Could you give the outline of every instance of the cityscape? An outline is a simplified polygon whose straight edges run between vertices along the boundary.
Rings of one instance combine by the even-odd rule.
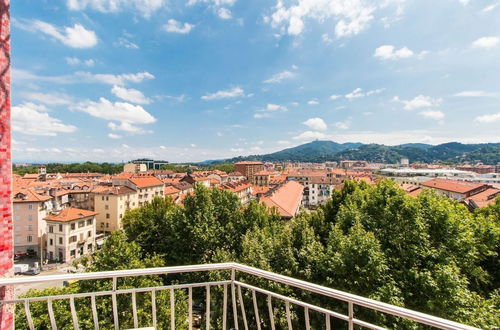
[[[0,0],[0,329],[144,329],[233,330],[320,329],[500,329],[500,295],[500,4],[498,0],[55,0]]]

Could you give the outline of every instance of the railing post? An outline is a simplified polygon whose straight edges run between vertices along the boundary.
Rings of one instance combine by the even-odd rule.
[[[113,318],[114,322],[114,326],[115,330],[119,330],[119,321],[118,316],[116,291],[117,289],[117,278],[115,275],[112,279],[112,292],[113,290],[112,298]]]
[[[234,284],[235,278],[235,270],[233,267],[231,270],[231,281],[232,301],[233,310],[234,328],[237,329],[238,329],[238,324],[237,305],[236,301],[235,282]]]
[[[349,324],[348,323],[349,330],[353,330],[354,329],[354,325],[353,321],[354,315],[353,304],[352,302],[348,302],[348,308]]]

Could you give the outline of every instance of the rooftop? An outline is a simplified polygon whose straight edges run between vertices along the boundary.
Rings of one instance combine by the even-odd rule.
[[[69,207],[71,208],[66,208],[60,211],[59,213],[45,217],[44,220],[48,221],[52,221],[67,222],[80,219],[89,217],[97,215],[98,213],[91,211],[81,209],[73,208]]]

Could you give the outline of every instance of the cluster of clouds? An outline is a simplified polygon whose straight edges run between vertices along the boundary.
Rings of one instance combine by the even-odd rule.
[[[393,101],[398,102],[403,104],[403,109],[408,111],[421,110],[417,113],[422,117],[442,122],[445,117],[444,112],[435,109],[440,106],[442,102],[442,98],[433,98],[429,96],[419,95],[412,99],[406,100],[402,100],[397,96],[393,98]]]

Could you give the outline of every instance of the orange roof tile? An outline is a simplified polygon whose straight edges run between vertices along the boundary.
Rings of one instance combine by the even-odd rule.
[[[176,188],[172,186],[166,186],[164,190],[164,194],[166,195],[170,195],[177,194],[182,190]]]
[[[55,221],[66,222],[80,219],[97,215],[98,213],[91,211],[81,209],[73,208],[66,208],[56,214],[45,217],[44,220],[49,221]]]
[[[13,191],[13,201],[14,203],[25,202],[43,202],[52,199],[52,197],[48,195],[46,195],[40,194],[31,189],[19,189]]]
[[[302,199],[302,195],[304,187],[300,183],[293,181],[288,181],[279,187],[275,190],[270,192],[270,195],[266,195],[260,198],[260,202],[264,204],[269,208],[277,207],[279,214],[283,217],[290,218],[294,216],[297,212],[301,203]]]
[[[158,186],[163,185],[163,182],[157,178],[153,176],[149,176],[151,177],[135,177],[128,179],[133,183],[139,188],[149,187],[154,186]]]
[[[469,182],[453,180],[436,178],[423,182],[422,186],[430,188],[434,188],[442,190],[464,194],[484,186],[484,184],[480,183]]]
[[[497,196],[500,196],[500,189],[493,188],[489,188],[477,194],[471,196],[467,199],[470,201],[472,200],[479,207],[484,207],[490,204],[495,202]]]

